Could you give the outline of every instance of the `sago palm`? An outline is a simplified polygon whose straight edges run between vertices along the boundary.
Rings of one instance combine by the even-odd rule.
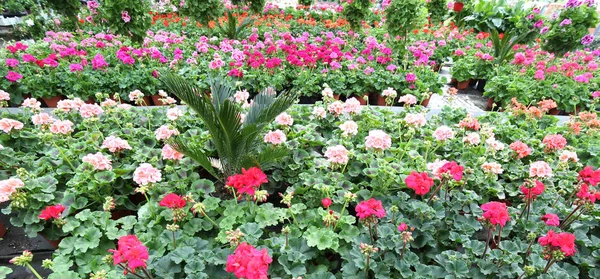
[[[267,146],[262,141],[262,133],[266,126],[274,120],[276,116],[288,109],[297,100],[297,94],[293,92],[285,92],[278,96],[273,89],[267,88],[253,98],[253,102],[248,109],[245,119],[242,124],[241,117],[242,110],[233,100],[235,89],[229,83],[218,78],[209,80],[210,90],[212,98],[194,85],[179,76],[168,73],[161,75],[161,80],[168,91],[174,94],[189,106],[202,121],[211,136],[211,140],[216,149],[219,158],[211,158],[201,146],[195,144],[196,140],[192,138],[175,137],[170,140],[169,144],[178,151],[196,161],[213,176],[220,180],[241,172],[242,168],[257,166],[264,168],[269,166],[287,154],[288,150],[282,147]]]

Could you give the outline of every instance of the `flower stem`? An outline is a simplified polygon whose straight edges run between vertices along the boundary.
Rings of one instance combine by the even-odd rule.
[[[290,209],[292,208],[288,208],[289,212],[290,211],[293,221],[296,227],[297,225],[298,227],[298,224],[296,220],[295,216],[292,210]]]
[[[137,274],[133,271],[127,268],[124,264],[121,263],[118,265],[129,273],[139,278],[144,279],[145,279],[145,278],[141,276],[138,274]]]
[[[399,258],[401,261],[405,252],[405,250],[407,243],[408,242],[404,241],[403,246],[400,257]]]
[[[429,204],[433,198],[442,187],[444,183],[442,182],[444,181],[441,181],[437,188],[434,191],[430,197],[427,202]]]
[[[346,199],[345,202],[341,210],[340,217],[340,221],[341,219],[342,218],[343,218],[344,211],[348,203],[348,202]],[[336,222],[336,223],[333,228],[334,232],[336,228],[338,223],[340,222]]]
[[[26,263],[27,266],[38,279],[43,279],[37,271],[28,263]]]
[[[542,273],[543,274],[547,273],[547,272],[551,266],[555,261],[556,260],[551,259],[549,260],[548,261],[548,262],[545,268]]]
[[[488,228],[488,234],[485,248],[483,254],[482,259],[486,259],[485,258],[489,245],[492,234],[491,228]]]
[[[560,227],[558,228],[563,229],[567,226],[564,225],[570,223],[568,222],[574,214],[576,211],[580,209],[582,205],[578,205],[564,220]]]
[[[501,225],[500,227],[498,237],[497,247],[498,246],[500,245],[500,243],[502,236],[502,231],[503,227]]]
[[[369,232],[371,241],[371,245],[373,245],[374,240],[373,238],[373,234],[371,224],[369,221],[368,226]]]
[[[56,147],[60,154],[63,158],[70,166],[73,171],[76,171],[76,169],[71,162],[65,155],[61,149],[56,143],[57,142],[53,141],[54,146]]]
[[[215,228],[219,228],[219,226],[205,213],[204,212],[204,217],[205,217],[212,223]]]
[[[149,273],[145,267],[142,267],[142,270],[146,276],[150,279],[153,279],[153,276]]]
[[[176,244],[175,233],[173,230],[172,232],[173,244],[175,250],[176,248]]]
[[[368,279],[369,279],[369,272],[370,258],[370,254],[367,254],[365,270],[365,278]]]

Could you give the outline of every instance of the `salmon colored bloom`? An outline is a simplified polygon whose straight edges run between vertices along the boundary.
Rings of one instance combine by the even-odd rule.
[[[101,148],[104,149],[104,148],[108,149],[111,153],[119,152],[126,149],[131,151],[131,147],[126,140],[113,136],[108,136],[110,137],[106,137],[102,144]]]
[[[552,135],[546,135],[543,140],[544,145],[545,144],[546,148],[545,148],[547,152],[563,149],[567,144],[567,141],[562,135],[558,134],[554,134]]]
[[[55,134],[62,134],[66,135],[69,134],[74,131],[72,127],[73,125],[72,121],[66,120],[59,120],[54,122],[53,122],[50,127],[50,131]]]
[[[523,158],[531,154],[532,150],[531,148],[530,148],[524,143],[520,141],[516,141],[509,145],[509,148],[514,151],[519,159]]]

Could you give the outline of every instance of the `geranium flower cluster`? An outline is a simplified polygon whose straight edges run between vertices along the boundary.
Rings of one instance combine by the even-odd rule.
[[[234,254],[228,256],[226,266],[226,271],[234,274],[237,278],[252,279],[268,279],[268,269],[273,259],[269,255],[266,249],[258,250],[254,247],[246,242],[242,242],[237,247]]]
[[[113,262],[115,266],[121,266],[124,270],[124,274],[127,275],[129,273],[136,273],[140,269],[144,269],[148,266],[146,263],[149,257],[148,251],[146,246],[134,235],[128,235],[121,237],[118,241],[118,248],[107,250],[113,254]]]
[[[545,248],[543,254],[545,259],[549,260],[551,259],[562,260],[562,258],[572,256],[576,253],[576,249],[575,242],[576,238],[574,234],[568,233],[566,232],[556,233],[552,230],[549,230],[546,235],[539,238],[538,241],[539,244]],[[559,255],[556,254],[555,251],[560,251]]]
[[[241,198],[244,193],[250,196],[254,196],[256,190],[263,184],[268,182],[267,177],[261,169],[257,167],[252,167],[246,170],[242,167],[242,173],[231,176],[227,178],[226,186],[234,188],[237,192],[238,198],[242,199]]]

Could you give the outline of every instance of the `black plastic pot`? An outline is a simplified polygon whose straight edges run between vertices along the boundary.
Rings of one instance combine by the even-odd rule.
[[[484,79],[480,79],[477,83],[476,89],[481,92],[484,92],[484,89],[487,82],[488,81]]]
[[[2,16],[6,18],[19,17],[26,16],[27,14],[27,12],[3,12]]]

